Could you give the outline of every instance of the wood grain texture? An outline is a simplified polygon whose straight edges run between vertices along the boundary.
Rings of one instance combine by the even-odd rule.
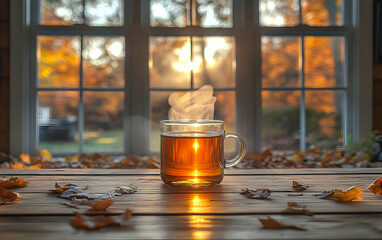
[[[0,235],[6,239],[209,239],[355,239],[382,239],[382,196],[364,190],[363,200],[350,203],[340,203],[330,200],[317,199],[313,194],[337,188],[344,190],[354,185],[365,189],[369,184],[382,175],[382,169],[307,169],[227,170],[223,183],[215,187],[197,189],[175,188],[162,184],[158,169],[142,170],[85,169],[33,170],[10,170],[0,169],[0,177],[19,176],[31,183],[25,188],[13,189],[21,194],[20,200],[17,204],[0,205]],[[54,188],[55,181],[61,184],[75,183],[81,186],[88,185],[87,193],[105,193],[112,190],[117,186],[133,184],[139,187],[137,193],[115,197],[113,205],[106,211],[90,212],[88,207],[82,206],[77,210],[60,204],[69,201],[57,197],[48,191]],[[127,208],[133,209],[133,216],[126,226],[95,231],[75,230],[68,224],[75,211],[92,215],[100,214],[111,215],[121,214]],[[287,224],[294,224],[307,229],[307,231],[287,230],[271,230],[263,229],[258,219],[269,216]],[[261,188],[268,188],[274,191],[267,200],[250,199],[240,194],[240,190],[247,187],[252,189]],[[305,205],[315,216],[287,215],[281,213],[287,206],[287,202],[295,202]],[[294,179],[310,186],[301,196],[287,196],[293,191],[291,186]]]

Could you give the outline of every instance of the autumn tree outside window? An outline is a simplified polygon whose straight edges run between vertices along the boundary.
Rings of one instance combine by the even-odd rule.
[[[354,1],[344,0],[257,0],[222,0],[218,1],[200,0],[147,0],[139,1],[107,0],[42,0],[30,2],[30,67],[29,84],[31,108],[28,151],[32,152],[40,148],[45,148],[57,154],[84,152],[105,152],[119,154],[151,154],[159,151],[159,121],[167,118],[168,107],[167,98],[172,92],[182,92],[198,88],[205,84],[213,84],[217,100],[215,118],[225,120],[225,129],[239,131],[246,139],[251,151],[272,144],[277,150],[306,149],[313,146],[330,147],[346,144],[348,135],[355,124],[350,118],[354,113],[351,107],[353,79],[351,75],[352,61],[351,37]]]

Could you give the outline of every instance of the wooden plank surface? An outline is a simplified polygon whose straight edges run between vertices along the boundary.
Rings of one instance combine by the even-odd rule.
[[[164,185],[160,178],[158,170],[86,169],[68,170],[8,170],[0,169],[0,177],[19,176],[31,183],[25,188],[13,189],[21,194],[20,202],[8,205],[0,205],[0,235],[10,239],[132,239],[146,238],[171,239],[278,239],[282,238],[297,239],[313,239],[317,238],[336,239],[382,239],[382,195],[375,195],[368,190],[364,190],[363,200],[350,203],[339,203],[334,201],[318,199],[312,195],[326,190],[337,189],[345,190],[354,185],[364,189],[378,177],[382,177],[382,169],[307,169],[227,170],[223,183],[215,187],[198,189],[175,188]],[[89,213],[86,205],[74,210],[61,204],[67,200],[59,198],[48,192],[54,188],[55,181],[61,184],[75,183],[81,186],[88,186],[87,193],[105,193],[112,190],[117,186],[133,184],[139,187],[137,193],[116,197],[113,204],[108,211]],[[122,213],[126,208],[132,209],[134,214],[128,225],[120,228],[103,229],[95,232],[75,230],[68,223],[74,211],[89,214],[98,214],[113,215]],[[270,230],[262,229],[258,219],[270,216],[289,224],[294,223],[307,229],[307,231],[287,230]],[[310,211],[314,213],[313,217],[297,215],[282,215],[282,211],[286,208],[288,202],[297,202],[307,206]],[[273,191],[268,200],[256,200],[247,198],[239,193],[245,187],[253,189],[268,188]],[[287,196],[294,191],[290,188],[294,179],[310,186],[301,196]]]

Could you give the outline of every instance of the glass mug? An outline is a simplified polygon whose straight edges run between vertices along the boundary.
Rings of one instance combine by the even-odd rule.
[[[219,184],[223,180],[224,168],[233,166],[240,162],[244,157],[246,152],[246,145],[244,140],[239,134],[230,132],[225,132],[223,126],[225,121],[217,120],[164,120],[160,122],[161,126],[161,178],[167,184],[173,186],[190,187],[194,188],[199,187],[207,187]],[[240,148],[238,153],[232,160],[224,160],[224,145],[223,141],[228,138],[234,138],[240,141]]]

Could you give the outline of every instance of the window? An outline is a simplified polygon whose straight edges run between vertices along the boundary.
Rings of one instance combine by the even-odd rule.
[[[215,119],[224,119],[226,130],[236,130],[244,136],[250,150],[257,150],[265,146],[272,145],[281,150],[294,149],[307,149],[313,146],[325,147],[346,144],[348,134],[358,135],[360,121],[352,119],[359,111],[360,93],[357,93],[357,49],[352,48],[357,42],[353,38],[354,11],[360,3],[346,0],[255,0],[223,0],[217,1],[195,0],[144,0],[140,1],[120,0],[63,0],[59,1],[39,0],[22,6],[30,12],[30,25],[25,20],[25,25],[30,26],[30,44],[24,47],[30,50],[30,63],[24,63],[29,73],[23,79],[28,82],[28,97],[24,101],[27,107],[23,111],[28,117],[21,119],[25,125],[19,138],[24,141],[23,152],[33,152],[39,148],[45,148],[57,154],[81,152],[104,152],[112,154],[148,154],[159,152],[159,120],[167,118],[169,108],[168,97],[173,93],[182,93],[209,84],[213,86],[217,101],[215,105]]]

